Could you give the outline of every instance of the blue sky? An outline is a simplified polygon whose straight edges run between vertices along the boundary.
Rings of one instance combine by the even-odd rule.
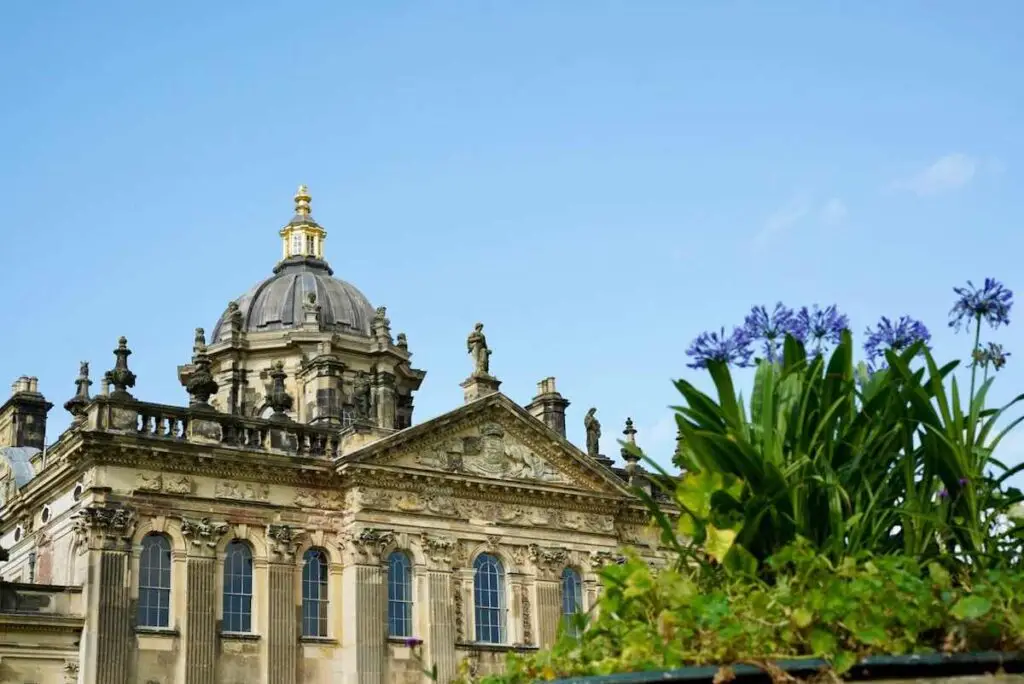
[[[88,3],[6,3],[0,12],[0,203],[3,207],[5,332],[0,342],[0,380],[35,374],[52,402],[50,439],[69,422],[60,404],[72,395],[78,360],[90,360],[97,379],[111,365],[117,336],[128,336],[141,399],[184,404],[174,368],[190,356],[193,327],[211,327],[228,302],[269,273],[280,253],[277,230],[290,216],[295,186],[309,184],[315,217],[328,228],[327,254],[337,275],[358,285],[375,305],[387,305],[395,333],[403,330],[427,379],[416,401],[419,421],[461,404],[460,382],[471,370],[464,339],[476,320],[485,322],[495,372],[509,397],[527,403],[541,378],[554,374],[570,406],[570,438],[582,444],[582,414],[597,405],[609,454],[626,415],[635,417],[639,443],[657,457],[672,450],[673,377],[704,378],[686,368],[683,350],[700,330],[734,324],[753,304],[838,304],[860,333],[881,314],[918,316],[932,327],[939,356],[963,355],[970,343],[945,328],[954,285],[992,275],[1021,290],[1024,138],[1022,85],[1024,6],[1016,2],[518,2]],[[1014,354],[994,394],[1004,400],[1024,388],[1018,323],[997,333]]]

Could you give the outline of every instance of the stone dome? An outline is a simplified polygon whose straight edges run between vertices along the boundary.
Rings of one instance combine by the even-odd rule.
[[[293,256],[282,261],[275,267],[273,275],[258,284],[234,301],[243,316],[242,330],[252,333],[299,328],[303,323],[305,305],[308,293],[314,293],[320,310],[320,330],[370,336],[375,310],[365,296],[354,285],[332,277],[333,272],[325,261],[309,256]],[[227,310],[215,324],[210,340],[215,343],[230,331]]]

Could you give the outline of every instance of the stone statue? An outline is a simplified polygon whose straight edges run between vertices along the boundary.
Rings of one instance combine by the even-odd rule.
[[[80,361],[80,370],[79,377],[88,379],[89,374],[89,361]]]
[[[194,335],[193,354],[196,354],[202,351],[205,351],[206,347],[205,332],[203,328],[195,328]]]
[[[359,371],[356,377],[353,385],[352,400],[355,408],[356,418],[364,421],[370,419],[371,409],[371,390],[369,378],[365,372]]]
[[[492,350],[488,348],[485,335],[482,331],[483,327],[483,323],[477,323],[473,332],[467,337],[467,351],[472,356],[474,364],[473,377],[490,377],[489,368],[489,360]]]
[[[597,408],[590,408],[587,413],[584,419],[584,424],[586,432],[586,443],[588,456],[595,457],[599,456],[599,442],[601,435],[601,424],[595,415]]]

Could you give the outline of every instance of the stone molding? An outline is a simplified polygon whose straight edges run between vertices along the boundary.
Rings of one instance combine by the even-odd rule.
[[[446,535],[435,535],[424,532],[419,539],[430,570],[451,570],[453,560],[458,544],[456,538]]]
[[[529,548],[530,558],[537,570],[538,578],[549,580],[558,579],[563,571],[569,564],[570,559],[568,550],[561,548],[546,548],[533,543]]]
[[[267,529],[268,544],[272,559],[290,563],[294,561],[296,552],[304,532],[286,524],[270,524]]]
[[[382,553],[395,542],[395,533],[390,530],[371,528],[364,528],[358,532],[348,534],[345,545],[348,552],[349,559],[353,564],[370,565],[376,565],[382,563]]]

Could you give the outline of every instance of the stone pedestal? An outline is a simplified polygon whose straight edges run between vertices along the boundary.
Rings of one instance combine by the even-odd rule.
[[[466,404],[499,391],[501,381],[489,375],[472,375],[460,384],[464,391],[464,400]]]

